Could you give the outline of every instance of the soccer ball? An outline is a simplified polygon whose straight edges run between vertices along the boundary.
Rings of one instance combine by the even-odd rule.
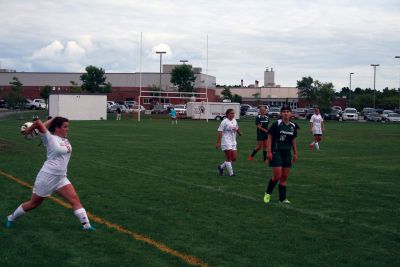
[[[20,132],[21,130],[21,134],[24,134],[24,131],[28,128],[34,124],[31,122],[28,122],[24,123],[21,127]],[[38,135],[39,133],[37,129],[34,129],[31,134],[26,135],[25,138],[30,140],[31,139]]]

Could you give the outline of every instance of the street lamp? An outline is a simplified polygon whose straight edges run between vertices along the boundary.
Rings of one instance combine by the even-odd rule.
[[[180,60],[181,63],[185,65],[185,63],[189,62],[187,61],[189,60]]]
[[[399,95],[399,113],[400,111],[400,71],[399,74],[399,89],[398,87]],[[395,59],[400,59],[400,56],[395,56]]]
[[[352,71],[349,76],[350,77],[349,90],[350,90],[349,95],[349,105],[351,102],[351,96],[352,90],[351,92],[352,88],[352,75],[356,73],[352,73]]]
[[[161,81],[162,65],[162,55],[167,53],[164,51],[156,51],[156,54],[160,54],[160,69],[159,84],[159,89],[161,92]]]
[[[374,97],[373,102],[374,110],[376,106],[375,104],[376,102],[375,103],[376,93],[376,67],[381,65],[377,64],[371,64],[371,65],[374,69]]]

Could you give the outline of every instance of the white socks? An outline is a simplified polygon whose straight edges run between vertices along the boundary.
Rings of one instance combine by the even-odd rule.
[[[75,216],[78,218],[82,225],[85,229],[90,227],[91,226],[89,221],[88,217],[84,208],[81,208],[73,211]]]
[[[315,142],[314,145],[317,150],[321,149],[319,147],[319,143],[317,142]]]
[[[229,176],[233,175],[233,170],[231,162],[225,162],[225,165],[227,169]]]
[[[7,220],[14,221],[18,219],[18,218],[22,216],[26,213],[23,209],[22,204],[13,212],[15,213],[13,213],[7,217],[9,219]]]
[[[223,169],[226,167],[226,160],[224,163],[220,165],[220,168]]]

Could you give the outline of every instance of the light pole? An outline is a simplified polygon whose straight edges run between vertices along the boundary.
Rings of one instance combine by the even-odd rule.
[[[400,71],[399,74],[399,89],[398,87],[399,95],[399,113],[400,111]],[[395,56],[395,59],[400,59],[400,56]]]
[[[355,74],[351,72],[349,76],[350,77],[349,88],[350,92],[349,90],[349,105],[351,103],[351,99],[352,89],[352,75]]]
[[[180,62],[184,65],[186,65],[184,64],[188,62],[188,60],[180,60]]]
[[[156,51],[157,54],[160,54],[160,72],[159,76],[160,74],[159,79],[159,89],[161,92],[161,81],[162,65],[162,55],[167,53],[164,51]]]
[[[374,69],[374,91],[373,106],[375,110],[376,107],[375,103],[376,93],[376,67],[381,65],[377,64],[371,64],[371,65]]]

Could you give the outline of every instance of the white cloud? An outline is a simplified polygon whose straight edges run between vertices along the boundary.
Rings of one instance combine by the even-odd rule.
[[[0,18],[0,57],[12,68],[22,71],[78,71],[84,66],[91,64],[100,66],[107,70],[126,72],[139,69],[140,32],[143,32],[143,71],[158,71],[159,57],[154,50],[164,50],[168,52],[163,57],[163,63],[178,63],[180,59],[187,59],[191,64],[205,68],[206,48],[206,34],[209,34],[209,74],[217,76],[217,83],[238,83],[242,78],[251,83],[256,79],[262,81],[263,71],[266,66],[276,67],[277,83],[286,86],[294,86],[303,75],[313,75],[322,81],[332,81],[338,87],[347,84],[347,71],[366,74],[355,78],[360,87],[370,86],[369,63],[380,63],[382,75],[377,82],[377,87],[398,87],[398,63],[393,59],[395,55],[400,55],[400,2],[396,0],[339,0],[335,1],[321,0],[308,1],[302,0],[261,1],[257,0],[232,1],[224,0],[205,1],[201,0],[189,4],[183,0],[162,1],[158,0],[136,1],[76,0],[64,2],[27,0],[23,2],[17,1],[3,1],[1,5],[8,11],[7,18]]]

